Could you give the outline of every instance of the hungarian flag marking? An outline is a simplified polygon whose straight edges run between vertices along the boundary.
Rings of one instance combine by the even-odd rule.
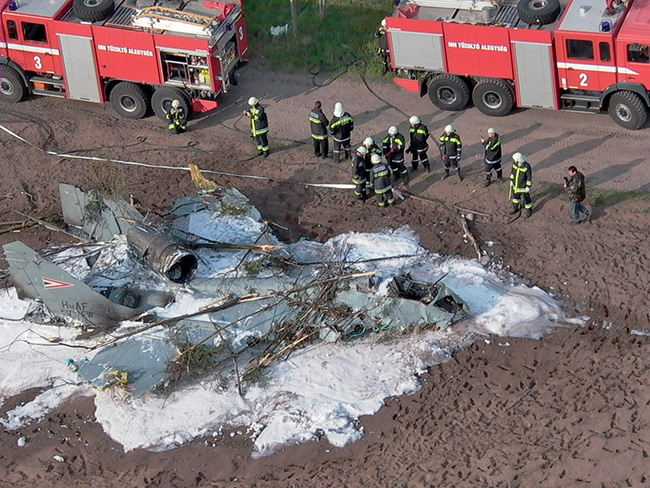
[[[43,283],[45,289],[58,289],[70,287],[74,286],[73,284],[52,279],[43,277],[42,279]]]

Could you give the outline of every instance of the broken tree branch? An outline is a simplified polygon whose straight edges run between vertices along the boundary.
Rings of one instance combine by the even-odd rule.
[[[469,228],[467,220],[464,216],[460,216],[461,225],[465,234],[472,244],[477,254],[477,259],[480,261],[482,257],[482,253],[479,245],[477,241],[471,232]]]

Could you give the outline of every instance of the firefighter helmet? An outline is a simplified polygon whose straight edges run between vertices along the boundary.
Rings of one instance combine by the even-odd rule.
[[[337,101],[334,107],[334,111],[333,113],[335,117],[340,117],[343,115],[344,111],[344,107],[343,103]]]
[[[259,103],[259,99],[253,96],[248,99],[248,105],[252,107],[253,107]]]
[[[371,157],[371,163],[374,165],[380,164],[381,162],[381,156],[377,154],[373,154]]]
[[[445,126],[444,131],[450,133],[455,133],[455,129],[453,125],[449,124],[450,125]]]
[[[171,104],[172,108],[177,109],[181,107],[181,104],[179,100],[178,99],[174,99]]]
[[[394,136],[398,134],[398,128],[395,126],[391,126],[388,130],[388,134],[392,136]]]
[[[385,28],[387,27],[387,23],[386,19],[382,19],[381,23],[381,27]]]
[[[489,134],[496,134],[496,130],[492,127],[487,130],[488,135]]]
[[[409,123],[413,125],[421,124],[420,123],[421,121],[419,117],[414,115],[409,118]]]
[[[371,146],[375,144],[375,142],[373,138],[372,137],[368,137],[364,139],[363,144],[365,146]]]
[[[519,164],[527,162],[527,157],[523,154],[519,152],[513,154],[512,158],[514,162],[518,163]]]
[[[357,148],[356,152],[364,156],[367,155],[368,151],[366,147],[362,146],[358,148]]]

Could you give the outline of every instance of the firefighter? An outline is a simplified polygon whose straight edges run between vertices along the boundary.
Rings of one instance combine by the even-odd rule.
[[[391,126],[388,130],[388,135],[382,140],[382,150],[395,180],[397,180],[403,177],[406,185],[409,183],[409,177],[408,172],[404,164],[404,159],[405,139],[396,126]]]
[[[355,185],[355,195],[359,200],[364,201],[368,198],[367,189],[369,175],[366,162],[366,157],[369,151],[363,146],[356,148],[355,157],[352,163],[353,172],[353,176],[352,180]]]
[[[367,158],[369,162],[372,155],[373,154],[377,154],[381,156],[382,155],[382,151],[376,143],[372,137],[366,137],[363,142],[363,146],[367,149],[368,153],[368,154]]]
[[[177,134],[184,132],[187,128],[186,125],[187,115],[179,100],[173,100],[169,109],[166,114],[166,117],[169,122],[168,128],[172,133]]]
[[[491,174],[493,169],[496,173],[497,181],[502,181],[502,168],[501,164],[502,156],[502,152],[501,143],[499,135],[494,128],[489,128],[487,132],[488,138],[486,139],[481,137],[481,143],[485,145],[485,156],[484,165],[486,180],[484,186],[487,187],[491,184]]]
[[[335,105],[332,119],[329,126],[334,142],[333,156],[336,163],[340,163],[341,152],[345,150],[345,158],[349,160],[351,157],[351,133],[354,128],[354,119],[350,114],[346,112],[342,103],[338,101]]]
[[[322,111],[321,101],[316,101],[313,108],[309,114],[309,118],[314,148],[314,156],[326,159],[328,156],[328,129],[329,121]]]
[[[371,155],[371,161],[373,165],[370,175],[370,181],[377,199],[378,207],[385,207],[395,203],[389,169],[382,161],[381,155],[376,154]]]
[[[427,172],[431,171],[427,152],[429,147],[427,142],[429,135],[428,128],[423,124],[418,116],[412,116],[409,120],[410,127],[409,131],[410,139],[409,147],[405,151],[412,154],[412,171],[416,171],[420,161]]]
[[[377,55],[380,56],[383,64],[383,74],[387,73],[390,68],[389,53],[389,48],[387,36],[386,29],[387,24],[386,19],[383,19],[380,26],[377,30],[374,35],[378,40],[379,47],[378,48]]]
[[[250,111],[244,111],[243,114],[251,119],[251,133],[256,141],[258,150],[260,151],[258,155],[263,155],[264,158],[268,157],[270,150],[268,140],[268,135],[269,129],[267,116],[265,110],[259,103],[259,99],[255,97],[249,97],[248,104],[250,107]]]
[[[513,163],[510,179],[510,184],[512,199],[512,207],[510,214],[518,212],[523,201],[525,213],[525,218],[529,218],[532,214],[533,204],[530,196],[530,192],[532,185],[532,170],[526,156],[519,152],[512,155]]]
[[[445,126],[443,134],[439,139],[439,146],[444,165],[445,171],[442,180],[450,176],[450,167],[456,170],[460,181],[462,181],[460,166],[461,155],[462,151],[462,142],[455,129],[452,125]]]

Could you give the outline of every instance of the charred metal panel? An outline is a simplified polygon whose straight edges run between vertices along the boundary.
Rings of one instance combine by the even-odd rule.
[[[555,78],[551,44],[512,41],[512,45],[515,52],[516,68],[517,74],[515,78],[517,83],[517,88],[519,99],[519,106],[555,109],[557,105],[557,98],[555,86]]]
[[[99,79],[98,76],[92,38],[81,37],[70,35],[59,34],[60,44],[64,65],[68,97],[74,99],[95,102],[103,102],[102,98]]]
[[[395,68],[422,69],[436,71],[445,71],[445,66],[444,51],[442,45],[442,35],[426,33],[397,31],[391,31],[390,34],[392,42],[391,48]]]

